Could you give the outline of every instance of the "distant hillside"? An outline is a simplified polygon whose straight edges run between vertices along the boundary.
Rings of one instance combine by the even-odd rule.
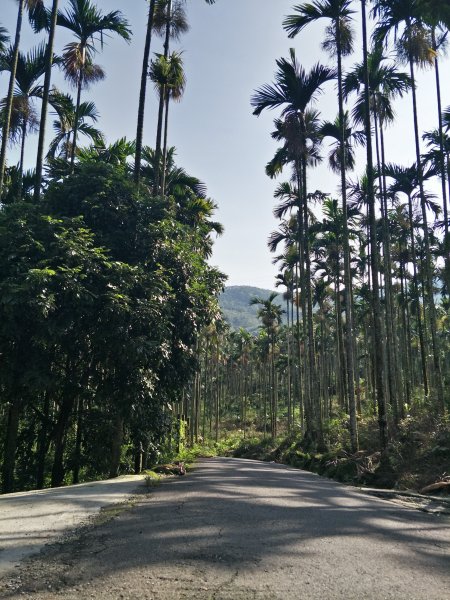
[[[224,314],[226,320],[230,325],[234,329],[244,328],[250,331],[256,331],[260,323],[256,317],[258,306],[250,306],[250,300],[255,296],[267,299],[272,291],[272,290],[263,289],[249,286],[228,286],[224,291],[219,298],[220,305]],[[278,304],[283,305],[282,294],[275,300]]]

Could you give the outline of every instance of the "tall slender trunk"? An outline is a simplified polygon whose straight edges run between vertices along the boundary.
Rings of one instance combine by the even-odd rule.
[[[271,437],[275,439],[277,435],[277,414],[276,391],[276,382],[275,359],[275,338],[272,332],[271,339]]]
[[[19,55],[21,34],[25,4],[25,0],[19,0],[19,4],[13,54],[13,60],[11,68],[6,105],[6,109],[5,120],[2,133],[2,141],[0,153],[0,202],[3,196],[3,188],[6,165],[6,153],[9,136],[12,110],[14,90],[15,80]]]
[[[124,417],[119,413],[117,413],[113,426],[113,434],[111,448],[111,455],[109,477],[114,478],[119,475],[120,464],[121,450],[123,439]]]
[[[164,130],[163,153],[162,176],[162,186],[161,184],[162,195],[165,195],[166,191],[167,162],[168,142],[168,132],[169,112],[170,98],[170,94],[168,90],[166,90],[165,107]]]
[[[293,421],[292,406],[292,395],[291,391],[292,379],[291,367],[292,363],[291,354],[290,331],[290,318],[289,297],[287,297],[286,301],[287,329],[286,330],[287,354],[287,397],[288,419],[288,433],[292,432],[291,431]]]
[[[297,328],[298,371],[299,393],[299,407],[300,411],[302,432],[305,433],[305,412],[310,409],[307,405],[309,401],[309,395],[308,388],[309,386],[308,361],[305,350],[303,354],[305,368],[302,375],[302,364],[301,341],[305,340],[306,332],[306,304],[305,281],[304,242],[304,216],[302,208],[302,172],[299,158],[297,158],[295,166],[296,170],[297,186],[297,191],[299,206],[297,216],[297,227],[298,261],[296,271],[296,285],[297,289],[296,306]],[[300,320],[299,309],[300,311],[299,299],[301,303],[302,331],[302,337],[300,334]]]
[[[342,310],[340,292],[340,282],[339,271],[338,269],[335,278],[335,301],[336,323],[336,336],[337,346],[336,369],[337,393],[339,406],[343,411],[346,405],[347,391],[345,372],[345,353],[343,337]]]
[[[2,493],[9,493],[14,491],[14,476],[18,435],[20,410],[21,402],[19,397],[15,396],[11,400],[9,408],[6,433],[4,445],[2,471]]]
[[[215,440],[217,444],[219,437],[220,415],[221,384],[220,369],[220,356],[219,341],[217,344],[216,370],[216,392],[215,415]]]
[[[350,435],[352,451],[357,452],[359,447],[355,395],[354,341],[354,331],[351,286],[351,263],[348,224],[346,180],[346,164],[347,160],[345,142],[345,121],[342,82],[342,59],[341,32],[339,20],[335,23],[337,50],[338,84],[338,94],[340,134],[341,168],[341,187],[343,222],[343,237],[344,273],[346,329],[346,374],[348,390],[348,396],[350,423]]]
[[[81,99],[81,95],[83,83],[83,69],[85,61],[85,56],[86,50],[83,46],[82,52],[83,56],[82,61],[82,65],[83,65],[80,69],[77,91],[76,109],[75,112],[73,134],[73,139],[71,153],[71,172],[74,173],[74,167],[75,159],[77,144],[77,140],[79,125],[79,118]]]
[[[204,356],[204,374],[203,389],[203,401],[202,424],[202,435],[203,441],[205,440],[206,424],[207,395],[208,393],[208,363],[209,357],[208,353],[209,347],[209,341],[210,340],[206,339],[205,351]]]
[[[429,312],[429,316],[433,362],[433,387],[436,393],[437,399],[437,407],[440,411],[444,411],[444,406],[443,387],[440,362],[437,334],[437,321],[434,297],[432,264],[427,217],[423,177],[423,170],[421,160],[419,131],[418,120],[416,88],[414,65],[412,58],[410,58],[410,74],[412,82],[413,113],[414,121],[415,147],[420,194],[425,254],[425,274],[426,296]]]
[[[424,324],[422,320],[418,282],[417,263],[417,257],[414,233],[413,210],[411,195],[408,195],[408,211],[409,217],[410,239],[411,258],[413,266],[413,289],[417,305],[417,322],[419,337],[419,344],[421,360],[423,382],[424,386],[424,392],[425,396],[428,396],[429,390],[427,360],[427,346],[424,328]]]
[[[435,69],[436,91],[437,98],[438,116],[439,145],[440,147],[440,166],[442,193],[443,212],[444,220],[444,252],[445,268],[444,270],[447,288],[450,291],[450,241],[448,215],[446,172],[444,144],[443,122],[442,111],[442,103],[440,77],[439,63],[437,51],[436,36],[435,28],[433,26],[432,31],[432,44],[436,54],[434,61]]]
[[[75,398],[70,394],[63,399],[53,435],[53,439],[55,450],[51,478],[51,487],[58,487],[62,485],[64,481],[65,472],[64,463],[64,457],[65,441],[67,428],[72,412],[75,401]]]
[[[268,385],[267,382],[270,378],[269,374],[264,369],[263,374],[263,382],[264,400],[263,404],[264,416],[264,439],[266,438],[267,434],[267,406],[268,388],[267,390]],[[270,380],[269,383],[270,385]]]
[[[413,378],[411,362],[411,343],[410,343],[406,309],[407,309],[407,302],[404,283],[404,265],[400,256],[400,286],[401,304],[400,308],[402,325],[401,330],[401,342],[402,348],[401,355],[403,364],[405,391],[405,400],[408,407],[411,403],[411,390]]]
[[[384,289],[385,306],[384,315],[386,346],[386,367],[388,398],[393,411],[395,425],[397,426],[398,422],[397,390],[395,379],[396,372],[395,365],[395,355],[393,347],[392,311],[391,290],[391,268],[390,257],[389,236],[387,214],[386,179],[384,176],[384,164],[382,160],[380,147],[381,145],[381,124],[378,117],[378,108],[375,101],[374,114],[374,118],[377,162],[379,177],[382,232]]]
[[[140,171],[142,155],[143,139],[144,129],[145,107],[150,53],[153,24],[156,2],[156,0],[151,0],[148,13],[147,27],[142,68],[140,89],[137,126],[136,139],[135,165],[134,168],[134,180],[138,185],[140,178]]]
[[[385,252],[386,268],[385,273],[388,296],[387,312],[389,316],[387,323],[391,342],[392,368],[394,381],[394,388],[392,392],[394,395],[394,410],[398,411],[393,415],[403,418],[404,414],[404,396],[403,391],[405,388],[404,378],[399,367],[400,347],[400,339],[397,322],[395,315],[393,283],[392,282],[393,272],[391,250],[391,238],[389,226],[387,195],[387,187],[385,167],[386,163],[384,132],[383,122],[380,119],[380,140],[381,152],[383,203],[383,213],[384,217],[383,224],[383,236],[386,241]]]
[[[79,478],[81,458],[82,437],[83,415],[84,405],[83,398],[79,397],[77,406],[76,423],[76,432],[75,447],[73,464],[72,475],[72,484],[79,484]]]
[[[54,44],[57,22],[59,0],[53,0],[50,24],[49,36],[47,46],[47,60],[42,99],[41,115],[36,164],[36,169],[34,195],[34,200],[39,202],[42,183],[44,156],[45,136],[47,121],[47,117],[51,84],[51,79],[53,63],[54,49]]]
[[[50,420],[49,421],[50,413],[50,396],[46,391],[44,398],[42,421],[37,440],[37,461],[36,484],[36,489],[41,489],[44,487],[45,475],[45,459],[50,441],[48,435]]]
[[[160,91],[158,117],[157,134],[155,150],[155,171],[154,194],[158,195],[160,192],[161,170],[161,156],[162,152],[161,145],[162,140],[163,118],[164,110],[166,99],[167,90],[165,85],[162,85]],[[168,0],[167,5],[167,11],[166,18],[167,18],[165,39],[164,46],[164,57],[167,61],[169,54],[172,7],[172,0]]]
[[[381,312],[378,277],[379,271],[379,256],[376,232],[376,219],[374,185],[374,176],[371,119],[370,110],[370,94],[368,64],[368,48],[367,33],[366,0],[361,0],[364,77],[365,122],[367,162],[368,201],[371,259],[372,283],[372,299],[371,303],[373,326],[374,347],[373,351],[375,376],[375,383],[381,448],[386,448],[388,441],[388,426],[385,393],[384,388],[383,355],[384,357],[381,324]]]
[[[22,198],[22,181],[23,177],[24,165],[25,147],[27,134],[27,121],[24,116],[22,120],[21,131],[21,148],[20,153],[19,174],[19,178],[21,186],[20,187],[20,194]]]
[[[317,379],[315,355],[315,348],[311,278],[311,262],[309,236],[308,202],[307,185],[306,136],[306,131],[304,117],[302,114],[301,121],[302,146],[304,150],[301,161],[302,173],[303,227],[303,240],[305,267],[304,290],[306,304],[307,348],[308,364],[307,362],[308,378],[307,398],[307,404],[305,401],[305,409],[308,405],[308,417],[306,421],[307,430],[305,433],[307,443],[311,443],[312,447],[321,447],[323,441],[319,405],[320,399],[317,388]]]

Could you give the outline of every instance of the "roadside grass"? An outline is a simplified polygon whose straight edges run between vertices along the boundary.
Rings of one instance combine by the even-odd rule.
[[[427,485],[443,480],[450,476],[450,419],[448,415],[437,418],[431,417],[425,407],[410,414],[399,423],[398,429],[394,432],[387,449],[380,453],[377,421],[374,415],[359,416],[360,452],[351,453],[348,426],[348,416],[344,414],[338,416],[326,422],[323,430],[325,443],[327,450],[323,452],[314,451],[303,444],[302,436],[298,433],[281,435],[276,439],[264,438],[261,433],[250,430],[245,440],[241,432],[234,431],[213,447],[217,455],[253,459],[279,463],[314,472],[341,482],[356,485],[390,489],[419,491]]]
[[[147,489],[150,489],[157,486],[161,483],[161,476],[154,471],[152,470],[148,470],[144,471],[144,482]]]
[[[157,460],[158,465],[172,465],[183,464],[186,470],[190,470],[198,458],[229,456],[279,463],[310,471],[349,484],[387,489],[419,491],[430,484],[445,480],[450,476],[450,415],[434,417],[426,404],[417,402],[395,429],[391,419],[390,428],[391,438],[388,446],[384,452],[380,452],[377,416],[371,412],[358,416],[360,451],[355,453],[351,451],[348,414],[337,410],[331,419],[325,421],[323,427],[324,451],[320,452],[305,445],[299,422],[296,422],[292,432],[282,431],[276,439],[264,434],[256,416],[249,416],[246,423],[233,421],[223,422],[219,439],[201,439],[191,446],[182,447],[179,452],[174,452],[170,445],[163,449]],[[280,430],[285,419],[283,415],[279,424]]]

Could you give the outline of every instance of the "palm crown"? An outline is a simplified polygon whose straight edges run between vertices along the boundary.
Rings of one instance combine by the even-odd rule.
[[[264,109],[272,109],[283,107],[282,115],[303,114],[308,104],[315,100],[321,92],[323,85],[335,77],[335,70],[317,63],[308,73],[298,62],[296,58],[295,50],[291,48],[289,61],[284,58],[276,60],[278,69],[275,75],[275,84],[264,84],[251,98],[251,103],[254,108],[253,114],[259,116]]]

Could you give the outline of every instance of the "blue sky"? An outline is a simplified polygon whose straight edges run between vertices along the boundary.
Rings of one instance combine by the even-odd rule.
[[[265,244],[271,231],[278,226],[271,213],[274,205],[273,192],[277,184],[266,177],[264,167],[273,155],[277,144],[269,137],[275,112],[266,113],[257,118],[252,115],[249,98],[256,87],[272,81],[277,57],[287,56],[290,47],[295,47],[300,62],[308,69],[317,61],[331,63],[320,49],[324,24],[316,24],[294,40],[288,40],[281,26],[283,18],[298,2],[283,0],[219,0],[211,7],[202,0],[186,0],[191,30],[176,46],[184,52],[187,86],[183,102],[171,106],[169,142],[177,148],[178,164],[207,184],[210,196],[219,204],[218,219],[225,225],[225,234],[217,241],[212,262],[229,276],[229,285],[243,284],[272,288],[277,268],[271,264],[272,257]],[[98,0],[97,5],[104,11],[120,9],[129,20],[134,36],[129,46],[120,39],[110,38],[96,60],[108,74],[106,80],[85,91],[83,98],[94,100],[100,113],[100,127],[110,142],[122,137],[134,138],[139,83],[146,22],[147,3],[143,0]],[[387,134],[387,160],[407,164],[414,161],[413,133],[411,123],[411,101],[409,97],[396,103],[397,123]],[[422,130],[436,127],[437,118],[433,71],[419,76],[420,126]],[[310,175],[309,187],[336,194],[338,183],[324,165]],[[154,145],[157,99],[150,85],[146,115],[145,144]],[[334,119],[337,112],[336,91],[331,83],[325,90],[317,105],[324,119]],[[0,23],[12,31],[15,26],[17,1],[1,0],[2,8]],[[442,62],[444,107],[450,105],[450,60]],[[29,48],[37,40],[26,25],[23,36],[23,48]],[[358,37],[354,56],[347,60],[347,68],[361,59],[361,45]],[[58,52],[70,38],[59,29],[56,44]],[[56,71],[53,82],[64,90],[68,85]],[[34,141],[30,140],[27,154],[29,165],[33,163]],[[7,82],[4,76],[0,78],[0,95],[5,96]],[[154,39],[152,51],[160,51],[162,41]],[[359,31],[359,20],[355,18],[355,26]],[[364,154],[360,153],[360,172]],[[359,9],[360,2],[354,2],[355,10]],[[67,4],[61,0],[61,8]]]

